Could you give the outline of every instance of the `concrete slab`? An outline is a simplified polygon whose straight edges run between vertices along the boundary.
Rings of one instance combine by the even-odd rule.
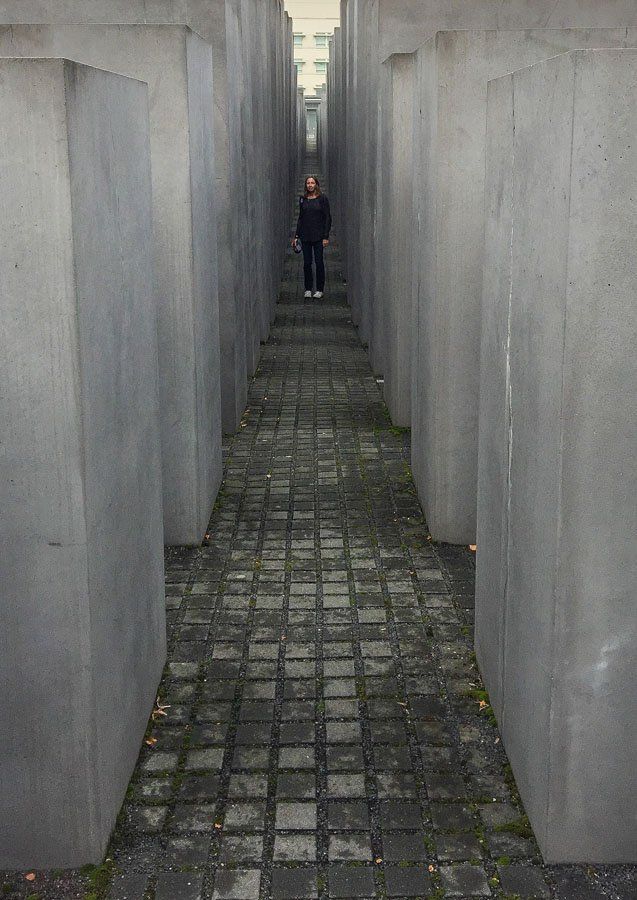
[[[332,158],[339,158],[340,173],[330,172],[335,205],[342,195],[345,224],[343,247],[344,265],[353,317],[363,341],[367,345],[374,373],[385,376],[385,332],[386,310],[375,276],[378,271],[377,262],[370,253],[382,238],[380,224],[373,213],[381,211],[378,157],[382,150],[376,143],[382,124],[379,117],[382,88],[378,84],[380,62],[395,54],[413,52],[437,31],[455,29],[605,28],[637,26],[637,5],[631,0],[532,0],[473,0],[469,3],[451,0],[341,0],[340,66],[342,70],[342,81],[336,90],[342,97],[345,156],[332,153]]]
[[[412,458],[416,483],[434,539],[460,544],[475,542],[478,408],[478,379],[480,348],[480,312],[482,288],[486,93],[487,80],[571,48],[593,46],[637,46],[636,29],[583,30],[579,29],[521,31],[456,31],[439,33],[418,51],[418,72],[421,115],[416,127],[418,195],[415,220],[421,224],[414,240],[418,248],[418,308],[412,391]]]
[[[165,659],[165,633],[156,316],[152,253],[150,151],[146,84],[62,60],[13,60],[1,60],[0,189],[3,197],[0,368],[0,429],[2,433],[0,553],[0,629],[5,638],[0,656],[2,743],[0,778],[0,867],[14,869],[72,866],[100,862],[135,764]]]
[[[384,60],[393,53],[413,52],[436,32],[457,29],[513,30],[547,28],[551,29],[576,28],[592,29],[625,26],[637,27],[637,5],[631,0],[518,0],[507,0],[506,4],[497,0],[473,0],[469,3],[457,0],[380,0],[380,59]]]
[[[184,13],[173,10],[181,4],[168,4],[169,9],[155,14],[154,21],[172,14],[176,20],[189,25],[209,42],[212,48],[214,113],[213,117],[215,197],[217,229],[219,320],[221,358],[221,414],[223,431],[230,434],[237,430],[247,402],[248,367],[246,358],[244,333],[251,325],[246,319],[246,291],[240,279],[239,242],[235,239],[234,224],[237,208],[237,193],[230,193],[234,175],[230,144],[237,123],[229,116],[230,96],[234,91],[235,72],[229,75],[227,44],[227,3],[223,0],[186,0]]]
[[[637,185],[637,114],[633,98],[637,74],[637,50],[593,50],[567,53],[491,83],[489,97],[487,267],[495,273],[485,284],[483,366],[480,473],[480,517],[476,611],[479,661],[498,716],[503,739],[526,809],[547,862],[634,863],[637,859],[635,746],[637,742],[637,698],[631,687],[637,660],[634,602],[637,581],[634,542],[637,531],[637,417],[634,400],[637,384],[634,244]],[[491,449],[501,444],[496,460],[489,459]]]
[[[16,0],[3,0],[0,4],[0,24],[39,24],[56,25],[79,24],[182,24],[191,27],[211,45],[213,62],[215,165],[214,183],[219,275],[218,282],[220,316],[222,428],[230,433],[237,429],[247,401],[248,366],[246,361],[245,332],[253,327],[246,317],[247,287],[243,284],[237,256],[241,242],[236,240],[234,225],[241,203],[236,202],[239,195],[233,187],[236,174],[231,170],[230,145],[236,123],[228,114],[230,95],[234,93],[238,69],[233,61],[228,65],[226,12],[231,2],[224,0],[155,0],[151,3],[141,0],[63,0],[54,4]]]
[[[212,64],[209,44],[185,26],[16,26],[0,28],[0,56],[63,56],[144,80],[149,84],[153,189],[153,211],[158,318],[165,542],[170,545],[191,545],[202,541],[221,479],[220,369],[215,187],[212,126]]]
[[[348,85],[348,95],[356,100],[348,105],[350,116],[347,123],[347,156],[349,164],[346,204],[347,230],[347,266],[348,290],[354,321],[358,328],[361,340],[370,347],[374,347],[373,310],[375,267],[373,256],[376,207],[376,157],[378,130],[378,0],[347,0],[347,24],[348,53],[351,76]]]
[[[413,275],[412,256],[414,231],[414,194],[419,190],[414,181],[414,134],[416,86],[416,62],[414,54],[392,55],[381,68],[382,95],[379,136],[377,208],[375,229],[377,272],[374,309],[374,351],[375,369],[384,374],[384,396],[394,425],[408,428],[411,424],[412,344],[413,332]],[[377,356],[381,359],[380,368],[376,361]]]

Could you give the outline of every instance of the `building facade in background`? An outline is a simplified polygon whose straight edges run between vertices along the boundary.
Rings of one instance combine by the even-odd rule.
[[[287,11],[293,19],[294,39],[294,60],[299,76],[299,86],[304,88],[306,97],[314,96],[327,79],[327,68],[329,56],[328,39],[340,22],[340,0],[286,0],[285,5]]]

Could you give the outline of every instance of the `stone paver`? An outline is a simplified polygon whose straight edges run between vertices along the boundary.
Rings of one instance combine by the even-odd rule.
[[[304,301],[299,259],[290,256],[275,323],[256,372],[240,431],[227,447],[224,483],[203,548],[169,552],[166,562],[170,656],[160,691],[165,710],[148,734],[109,855],[118,872],[111,897],[144,896],[144,900],[301,898],[534,896],[614,898],[633,876],[618,867],[606,879],[580,868],[545,869],[519,804],[503,750],[480,695],[472,648],[473,558],[467,549],[431,545],[409,471],[408,433],[391,427],[377,383],[349,315],[337,242],[327,253],[328,281],[325,301]],[[80,896],[44,889],[40,897]]]

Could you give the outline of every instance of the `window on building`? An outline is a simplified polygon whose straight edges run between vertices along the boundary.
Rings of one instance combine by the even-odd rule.
[[[295,33],[294,36],[294,46],[297,47],[302,47],[304,42],[304,34],[300,33]]]
[[[314,35],[315,47],[320,48],[327,48],[328,44],[328,35],[324,33],[318,33]]]
[[[316,73],[321,74],[325,74],[327,71],[327,61],[323,60],[316,60],[315,63],[315,69]]]
[[[302,72],[305,61],[296,59],[295,58],[294,62],[297,72]]]

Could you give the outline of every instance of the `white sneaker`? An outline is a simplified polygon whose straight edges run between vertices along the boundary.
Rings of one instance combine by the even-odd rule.
[[[309,299],[312,298],[312,294],[311,290],[306,290],[304,294],[304,297]]]
[[[317,291],[313,294],[313,298],[316,299],[321,299],[323,296],[323,292],[319,291]]]

